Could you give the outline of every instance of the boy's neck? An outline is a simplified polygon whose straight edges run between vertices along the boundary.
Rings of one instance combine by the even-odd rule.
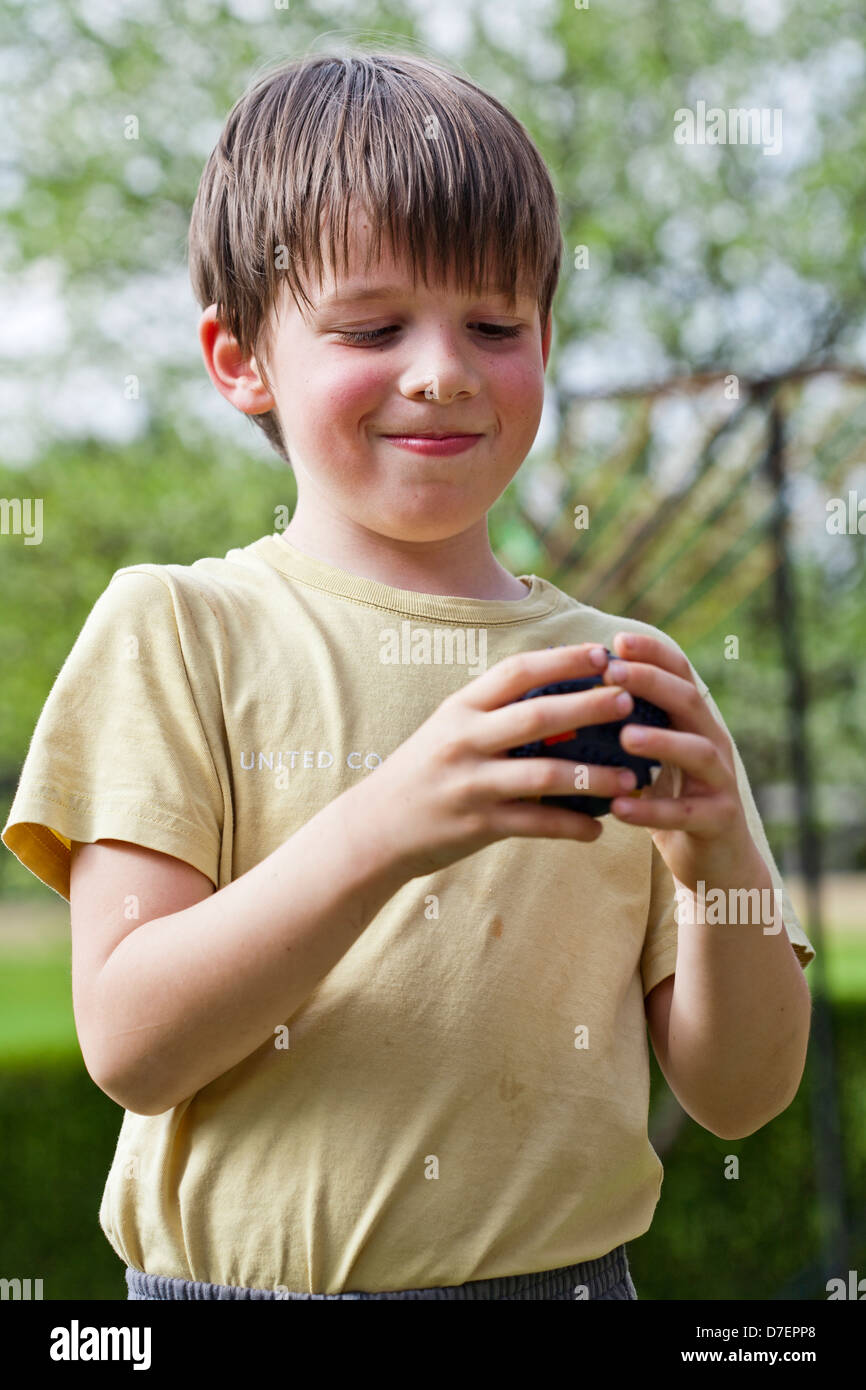
[[[393,540],[361,528],[346,528],[344,524],[311,527],[301,521],[296,512],[281,537],[297,550],[336,568],[395,588],[430,594],[459,596],[481,600],[519,600],[527,597],[528,587],[500,565],[491,551],[485,518],[472,530],[439,542],[413,544]]]

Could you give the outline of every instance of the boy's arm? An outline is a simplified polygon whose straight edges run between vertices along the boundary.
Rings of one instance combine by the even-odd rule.
[[[744,1139],[777,1116],[792,1102],[803,1076],[811,1022],[811,994],[777,906],[772,924],[745,922],[734,926],[699,922],[696,909],[678,931],[677,971],[660,982],[646,997],[645,1006],[653,1047],[663,1075],[685,1111],[711,1133],[725,1140]],[[756,850],[729,883],[712,885],[726,891],[758,888],[770,893],[773,886],[768,867]]]
[[[173,1107],[251,1055],[304,1003],[321,979],[334,967],[389,898],[412,876],[395,858],[393,848],[376,834],[377,815],[368,787],[362,783],[336,798],[259,864],[228,885],[192,905],[139,923],[116,944],[92,978],[74,980],[79,1035],[89,1072],[110,1098],[135,1113],[156,1115]],[[133,892],[147,911],[148,880],[130,881],[130,857],[99,842],[74,846],[70,900],[73,910],[73,959],[76,955],[76,938],[96,929],[113,901],[115,941],[125,902]]]
[[[645,1010],[650,1036],[655,1054],[661,1067],[661,1056],[666,1055],[671,1004],[675,980],[675,975],[671,974],[658,983],[645,997]]]
[[[741,757],[716,703],[682,651],[654,634],[619,632],[613,638],[613,650],[631,657],[620,671],[617,661],[607,663],[603,680],[661,706],[670,716],[670,729],[623,727],[622,747],[659,760],[679,776],[660,776],[641,799],[613,799],[611,813],[648,831],[673,880],[679,905],[675,970],[666,1020],[662,1003],[650,1006],[650,1015],[659,1013],[659,1028],[650,1030],[660,1067],[683,1108],[705,1129],[727,1141],[746,1137],[780,1114],[796,1095],[805,1067],[811,1020],[811,995],[780,904],[785,896]],[[715,910],[720,900],[726,910],[703,913],[704,892]],[[771,899],[776,905],[769,923],[763,904]],[[815,954],[804,937],[799,950]]]

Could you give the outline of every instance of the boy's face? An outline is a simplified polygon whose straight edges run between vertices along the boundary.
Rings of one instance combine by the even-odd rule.
[[[265,366],[273,391],[261,381],[254,358],[240,359],[235,341],[215,322],[213,306],[203,314],[200,335],[208,371],[221,393],[247,414],[276,408],[297,481],[299,506],[308,525],[314,516],[409,543],[443,540],[485,523],[487,513],[519,468],[535,439],[541,416],[551,333],[550,318],[542,335],[536,298],[527,287],[509,312],[505,297],[463,295],[448,285],[413,285],[410,266],[396,263],[385,238],[381,260],[363,274],[370,231],[365,216],[350,220],[349,274],[336,280],[327,272],[320,290],[314,277],[305,285],[314,307],[301,313],[287,289],[284,293]],[[434,433],[479,436],[460,452],[418,452],[389,437]],[[384,330],[374,342],[354,341],[346,335]],[[360,289],[377,291],[374,298],[359,297]],[[519,330],[512,337],[499,333],[502,328]]]

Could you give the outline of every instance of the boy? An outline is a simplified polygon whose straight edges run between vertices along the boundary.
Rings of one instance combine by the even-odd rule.
[[[772,859],[741,760],[709,691],[679,648],[653,627],[591,609],[535,575],[511,576],[491,554],[486,516],[525,458],[539,426],[561,249],[556,193],[524,127],[473,83],[414,55],[356,53],[283,63],[240,99],[204,172],[191,220],[190,257],[206,368],[220,393],[259,424],[297,476],[297,506],[287,530],[188,566],[140,564],[119,569],[95,604],[41,712],[2,840],[71,904],[73,999],[81,1049],[92,1079],[126,1111],[99,1215],[106,1236],[125,1264],[130,1298],[377,1298],[636,1299],[625,1244],[650,1228],[663,1170],[648,1138],[649,1071],[646,1026],[669,1084],[695,1121],[728,1140],[750,1134],[789,1105],[802,1077],[811,1015],[803,968],[813,956]],[[622,717],[632,692],[664,707],[672,727],[648,732],[640,751],[663,762],[648,796],[616,799],[603,821],[532,799],[576,791],[576,763],[506,757],[519,743]],[[702,884],[734,901],[742,890],[776,897],[770,917],[700,919]],[[601,688],[517,702],[531,687],[601,671]],[[617,798],[617,770],[590,766],[579,790]],[[606,662],[605,646],[629,658],[627,678]]]

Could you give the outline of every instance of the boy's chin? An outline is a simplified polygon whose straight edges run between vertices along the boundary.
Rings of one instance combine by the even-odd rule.
[[[415,525],[407,518],[387,520],[378,518],[367,525],[367,529],[382,537],[399,544],[433,544],[446,542],[456,538],[471,529],[475,519],[454,519],[454,524],[431,526],[428,518],[425,525],[420,519]]]
[[[379,534],[388,536],[395,541],[437,542],[452,539],[483,523],[489,508],[477,503],[473,506],[466,505],[465,499],[425,495],[425,489],[420,489],[417,496],[412,498],[408,505],[402,506],[398,503],[376,507],[362,515],[347,508],[347,514],[354,517],[358,523]]]

